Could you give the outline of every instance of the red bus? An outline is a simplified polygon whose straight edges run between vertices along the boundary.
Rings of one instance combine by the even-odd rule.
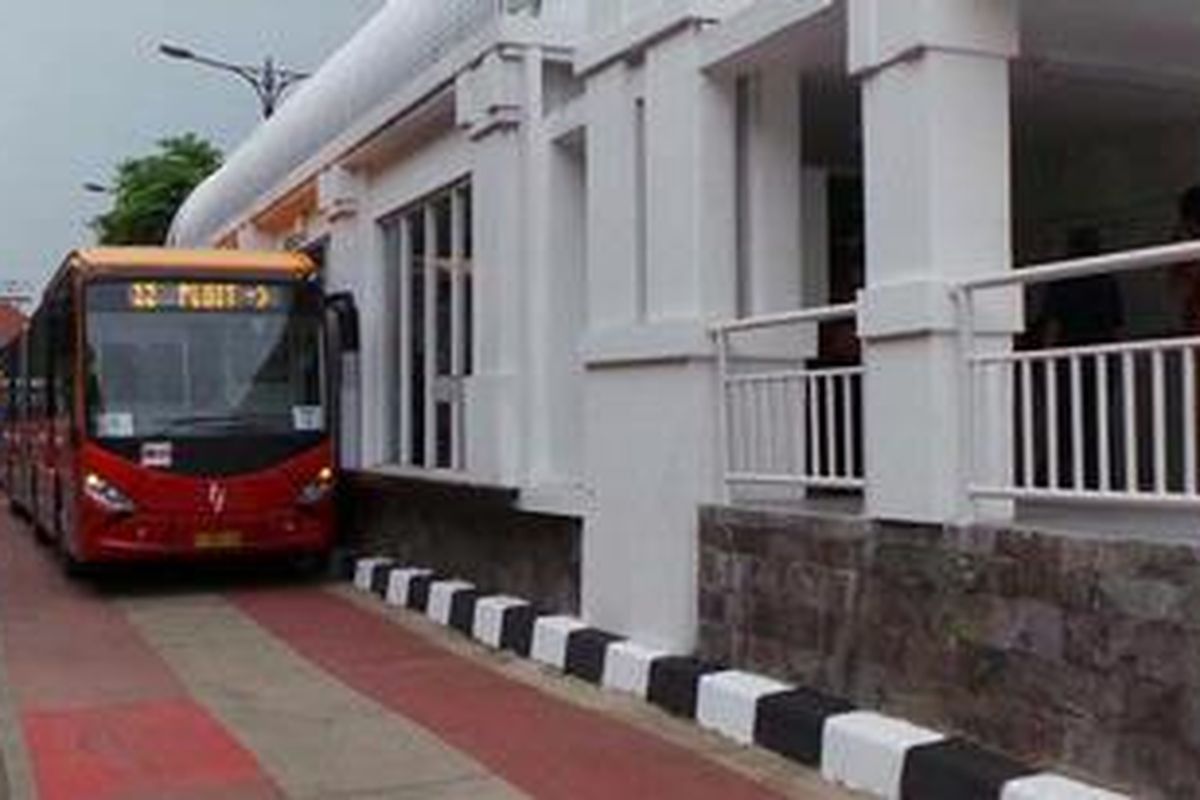
[[[22,455],[24,440],[21,422],[22,417],[21,408],[25,338],[19,335],[0,349],[0,486],[11,496],[25,484],[20,472],[26,462]]]
[[[90,564],[239,554],[325,557],[334,544],[334,456],[327,413],[325,374],[324,299],[315,267],[304,255],[116,247],[72,252],[50,283],[24,337],[9,351],[7,362],[15,362],[4,432],[13,464],[8,477],[11,502],[31,519],[40,536],[58,546],[69,571]]]

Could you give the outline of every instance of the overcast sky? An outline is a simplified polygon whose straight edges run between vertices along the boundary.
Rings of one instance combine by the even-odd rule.
[[[166,39],[234,62],[258,62],[269,53],[291,69],[313,69],[355,31],[381,4],[382,0],[127,0],[40,0],[36,4],[5,0],[0,25],[0,280],[18,278],[43,283],[67,249],[93,241],[85,222],[106,209],[105,197],[82,191],[83,182],[107,182],[120,159],[149,151],[163,137],[193,130],[228,151],[244,138],[258,120],[258,102],[251,89],[233,76],[156,56],[157,43]]]

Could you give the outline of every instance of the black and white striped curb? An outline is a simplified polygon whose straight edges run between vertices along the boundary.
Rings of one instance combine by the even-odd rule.
[[[1125,796],[1031,768],[968,742],[873,712],[857,710],[849,702],[818,692],[700,660],[646,647],[565,616],[540,614],[531,604],[518,598],[484,593],[468,582],[451,579],[427,569],[402,566],[387,558],[364,558],[355,562],[354,586],[377,595],[391,605],[408,608],[493,648],[506,650],[600,686],[641,697],[677,716],[688,718],[739,743],[757,745],[819,770],[826,780],[881,798],[912,800],[1130,800]]]

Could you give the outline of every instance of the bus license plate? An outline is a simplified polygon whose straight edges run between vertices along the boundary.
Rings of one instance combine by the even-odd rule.
[[[241,532],[235,531],[217,531],[197,534],[195,538],[195,547],[200,550],[213,550],[236,549],[242,546],[243,542]]]

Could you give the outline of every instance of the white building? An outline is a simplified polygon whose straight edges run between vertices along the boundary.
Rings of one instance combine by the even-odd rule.
[[[1062,259],[1071,230],[1090,228],[1106,251],[1130,251],[1173,239],[1178,195],[1200,177],[1200,4],[1179,0],[393,0],[192,197],[174,224],[175,244],[322,248],[330,289],[353,291],[362,314],[361,425],[349,414],[350,456],[364,471],[426,470],[426,479],[515,487],[520,508],[582,519],[581,613],[590,623],[671,648],[691,647],[698,631],[697,509],[732,498],[847,506],[865,519],[938,524],[1053,516],[1100,529],[1117,509],[1125,532],[1141,538],[1191,530],[1172,510],[1196,506],[1194,359],[1186,338],[1013,356],[1013,337],[1027,328],[1019,282],[1039,279],[1014,267]],[[1181,261],[1190,253],[1152,251],[1096,264],[1120,272],[1122,333],[1164,337],[1181,318],[1167,272],[1140,266]],[[999,278],[998,288],[971,287],[974,278]],[[1100,380],[1112,402],[1090,402]]]

